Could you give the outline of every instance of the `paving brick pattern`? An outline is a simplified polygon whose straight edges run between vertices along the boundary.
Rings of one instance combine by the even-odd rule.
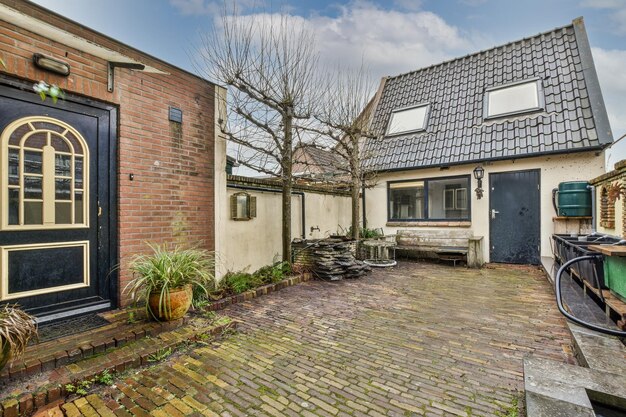
[[[369,416],[493,416],[505,411],[522,392],[522,358],[529,354],[561,361],[573,362],[569,335],[554,305],[550,286],[541,272],[533,268],[509,267],[486,268],[480,271],[426,264],[403,264],[392,270],[376,271],[364,279],[336,283],[308,282],[265,297],[229,307],[224,313],[244,321],[238,334],[217,345],[202,347],[128,377],[112,387],[60,406],[66,416],[147,416]],[[60,409],[49,411],[49,415],[58,415]]]

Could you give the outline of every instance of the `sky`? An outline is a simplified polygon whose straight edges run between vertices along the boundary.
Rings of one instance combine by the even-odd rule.
[[[290,13],[306,20],[315,27],[322,61],[332,64],[338,63],[359,65],[363,58],[375,78],[402,73],[570,24],[573,19],[580,16],[584,17],[597,71],[615,140],[626,134],[626,0],[370,0],[344,1],[322,0],[285,0],[271,4],[269,0],[238,0],[245,15],[259,13],[258,5],[262,2],[265,9],[277,10],[282,7]],[[34,0],[39,4],[102,33],[189,71],[195,72],[192,57],[198,48],[202,34],[210,31],[214,21],[218,19],[222,0]]]

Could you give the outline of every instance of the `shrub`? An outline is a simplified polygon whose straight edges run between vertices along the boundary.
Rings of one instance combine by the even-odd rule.
[[[381,229],[367,228],[361,228],[363,227],[359,228],[359,232],[360,238],[365,239],[367,239],[374,238],[382,236]],[[346,236],[351,237],[352,235],[352,227],[348,227]]]
[[[0,307],[0,330],[1,348],[3,349],[8,345],[8,355],[4,359],[4,363],[0,366],[0,370],[4,365],[9,357],[16,359],[22,356],[31,338],[37,337],[37,326],[34,318],[22,310],[16,305],[6,304]]]
[[[253,273],[249,273],[244,271],[234,272],[227,273],[219,284],[219,289],[213,293],[214,298],[219,298],[231,294],[239,294],[266,284],[276,283],[284,279],[286,275],[289,275],[292,271],[291,267],[288,262],[281,262],[273,265],[264,266]]]
[[[190,284],[196,297],[200,294],[207,294],[216,288],[216,282],[214,274],[215,264],[214,255],[209,251],[197,249],[183,249],[177,246],[170,250],[166,245],[149,244],[152,253],[145,255],[135,255],[131,260],[129,268],[133,273],[133,277],[123,291],[129,294],[134,301],[146,301],[146,307],[150,293],[160,293],[159,311],[167,306],[170,290],[183,287]]]
[[[238,294],[246,291],[256,287],[262,285],[262,283],[255,275],[245,272],[235,272],[233,273],[228,273],[224,278],[221,283],[222,287],[227,293]]]

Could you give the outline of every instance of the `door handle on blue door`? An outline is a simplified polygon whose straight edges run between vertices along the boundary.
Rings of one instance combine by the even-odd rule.
[[[500,212],[494,209],[492,209],[491,212],[491,218],[494,219],[496,218],[496,214],[500,214],[498,213]]]

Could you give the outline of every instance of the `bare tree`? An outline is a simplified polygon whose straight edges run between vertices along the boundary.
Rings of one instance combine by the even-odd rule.
[[[318,55],[314,36],[309,27],[296,17],[285,14],[260,14],[253,17],[239,14],[235,6],[230,10],[224,9],[221,20],[210,34],[203,38],[200,54],[201,60],[200,64],[212,79],[232,87],[229,91],[229,114],[226,134],[231,143],[238,145],[238,158],[240,163],[262,173],[278,176],[282,179],[282,255],[284,261],[291,262],[291,214],[292,172],[295,124],[300,120],[310,119],[316,92]]]
[[[370,127],[372,117],[376,107],[381,88],[376,93],[370,77],[362,63],[358,69],[348,69],[339,67],[328,78],[328,87],[323,89],[324,94],[322,104],[316,109],[315,118],[319,121],[321,126],[313,130],[331,140],[332,150],[339,157],[335,170],[347,180],[351,193],[352,206],[351,215],[351,231],[353,239],[359,239],[360,199],[361,189],[372,179],[371,174],[366,168],[368,160],[373,156],[366,150],[373,147],[365,147],[364,142],[378,139]]]

